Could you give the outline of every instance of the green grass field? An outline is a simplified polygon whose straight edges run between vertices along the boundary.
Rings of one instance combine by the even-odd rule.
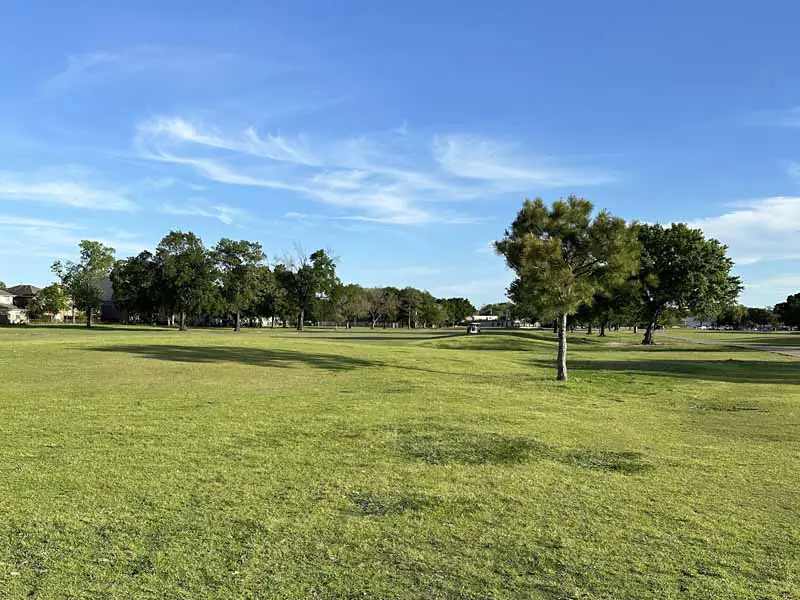
[[[246,332],[36,328],[0,330],[0,598],[81,599],[317,598],[480,599],[487,598],[596,599],[800,599],[800,360],[769,353],[671,341],[650,349],[637,346],[638,336],[615,334],[606,340],[576,334],[570,348],[571,382],[554,382],[552,334],[520,332],[468,336],[451,332]]]

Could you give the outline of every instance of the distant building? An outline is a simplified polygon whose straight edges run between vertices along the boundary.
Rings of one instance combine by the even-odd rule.
[[[21,284],[9,288],[5,291],[13,295],[13,304],[19,308],[23,309],[27,309],[30,304],[36,297],[42,289],[35,286],[26,284]]]
[[[0,290],[0,324],[10,325],[19,324],[24,324],[28,323],[28,314],[26,309],[16,306],[15,301],[16,297],[12,292],[5,290]]]
[[[513,320],[492,315],[473,315],[465,320],[470,324],[477,324],[482,330],[489,329],[518,328],[522,326],[521,322],[518,320]]]

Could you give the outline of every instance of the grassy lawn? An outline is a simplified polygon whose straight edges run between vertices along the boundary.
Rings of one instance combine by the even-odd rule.
[[[772,346],[780,348],[800,348],[800,332],[770,332],[716,331],[688,329],[681,329],[677,330],[667,330],[667,335],[681,336],[702,341],[706,340],[717,341],[726,343],[759,346]]]
[[[554,380],[552,333],[512,332],[467,336],[450,332],[369,332],[175,331],[119,328],[99,329],[0,329],[0,378],[0,598],[182,598],[434,598],[800,599],[800,359],[766,353],[673,341],[650,349],[638,346],[639,335],[574,336],[570,350],[571,382],[559,386]]]

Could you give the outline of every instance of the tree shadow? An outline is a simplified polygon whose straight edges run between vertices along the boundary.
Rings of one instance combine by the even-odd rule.
[[[24,326],[26,329],[37,330],[64,330],[88,332],[120,331],[129,332],[145,332],[168,331],[178,331],[174,328],[146,325],[127,325],[94,324],[87,328],[85,324],[54,323],[52,324],[32,324]]]
[[[345,333],[330,335],[330,332],[320,333],[316,333],[305,331],[300,334],[312,333],[308,337],[315,339],[346,341],[350,340],[357,341],[404,341],[409,342],[443,339],[466,336],[465,332],[454,332],[443,334],[418,334],[414,333],[404,334],[391,334],[377,333],[373,334],[355,333]]]
[[[786,384],[800,384],[800,362],[788,361],[767,361],[734,359],[706,360],[658,360],[654,359],[638,360],[568,360],[568,368],[574,371],[582,371],[599,373],[606,372],[618,372],[634,375],[638,374],[651,376],[683,378],[741,383]],[[536,360],[527,362],[543,368],[553,368],[553,361]]]
[[[89,351],[132,354],[143,358],[174,362],[197,363],[236,363],[254,366],[281,368],[290,368],[303,365],[330,371],[341,371],[359,368],[383,366],[382,362],[330,354],[311,353],[289,350],[220,346],[154,345],[117,345],[91,348]]]

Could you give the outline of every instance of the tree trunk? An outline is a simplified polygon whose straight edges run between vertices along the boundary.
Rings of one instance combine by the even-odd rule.
[[[654,332],[656,327],[656,323],[657,322],[653,321],[648,323],[647,327],[642,344],[645,345],[655,345],[654,338]]]
[[[91,328],[92,322],[93,308],[89,307],[87,310],[87,319],[86,324],[87,328]]]
[[[559,320],[557,317],[554,321],[553,328],[553,333],[557,334],[559,330]]]
[[[272,313],[271,328],[273,329],[275,328],[276,314],[275,310],[273,309]]]
[[[188,327],[186,325],[186,315],[184,312],[180,312],[179,315],[179,330],[182,331],[188,331]]]
[[[592,327],[593,327],[592,323],[590,322],[587,326],[587,335],[592,335],[593,331]],[[603,335],[602,333],[600,334]],[[602,328],[601,331],[602,332]]]
[[[636,334],[638,333],[638,325],[634,325],[633,328],[633,333]]]
[[[601,323],[600,326],[600,337],[605,337],[606,335],[606,325],[605,323]]]
[[[235,313],[235,321],[234,330],[235,332],[239,332],[241,328],[241,322],[240,311],[237,310]]]
[[[558,331],[558,344],[557,367],[557,381],[567,381],[568,377],[566,360],[567,352],[567,341],[566,337],[567,327],[567,314],[565,312],[559,316]]]
[[[299,331],[303,331],[304,329],[304,309],[301,309],[298,320],[297,329]]]

